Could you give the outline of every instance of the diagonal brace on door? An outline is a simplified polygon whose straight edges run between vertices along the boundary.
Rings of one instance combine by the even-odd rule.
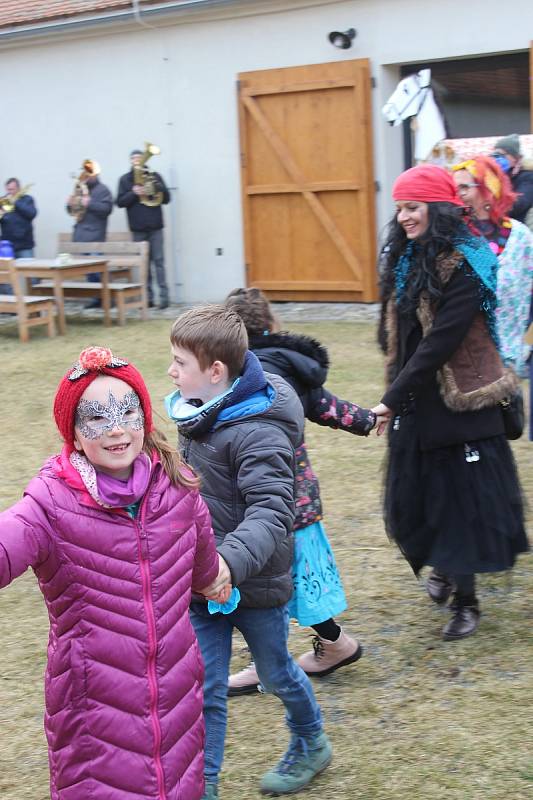
[[[249,96],[241,96],[241,101],[262,132],[296,186],[299,190],[345,260],[357,281],[361,283],[361,265],[334,220],[317,197],[315,193],[305,188],[306,180],[288,148],[280,137],[272,127],[254,99]]]

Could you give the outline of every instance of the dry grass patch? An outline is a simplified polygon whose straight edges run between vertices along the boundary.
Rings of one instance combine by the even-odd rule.
[[[333,765],[303,796],[340,800],[479,800],[525,800],[531,796],[533,773],[529,744],[532,690],[532,648],[529,598],[531,557],[521,557],[512,575],[483,576],[479,583],[483,614],[478,636],[456,643],[443,643],[438,635],[448,613],[433,606],[383,532],[380,504],[384,440],[358,438],[308,425],[308,439],[313,464],[321,480],[326,525],[341,568],[349,600],[349,610],[341,617],[346,629],[360,637],[366,652],[361,661],[315,684],[335,751]],[[60,375],[86,344],[105,344],[136,362],[147,380],[156,409],[170,387],[165,374],[169,362],[168,321],[160,320],[104,330],[97,321],[69,326],[69,334],[52,342],[36,335],[30,346],[23,346],[3,330],[0,337],[1,388],[4,419],[0,481],[0,509],[14,502],[46,456],[58,449],[58,440],[51,418],[51,398]],[[44,800],[48,795],[48,769],[42,725],[42,680],[47,630],[46,613],[32,574],[26,575],[0,594],[0,797],[4,800]],[[231,700],[225,769],[221,785],[221,800],[259,799],[258,778],[281,754],[287,741],[281,704],[273,697],[259,695]],[[382,362],[374,343],[374,326],[368,323],[291,324],[292,329],[314,335],[328,346],[333,364],[328,387],[343,397],[367,405],[379,400],[382,382]],[[525,439],[513,445],[527,497],[533,497],[533,445]],[[309,647],[310,631],[292,626],[292,650],[298,654]],[[236,639],[235,667],[246,663],[241,641]],[[173,438],[173,428],[162,419],[160,423]]]

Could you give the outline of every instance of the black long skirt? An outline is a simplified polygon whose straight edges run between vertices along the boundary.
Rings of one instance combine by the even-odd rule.
[[[393,425],[389,431],[389,454],[386,472],[384,510],[387,533],[397,543],[416,574],[425,565],[431,565],[441,572],[456,575],[503,571],[512,567],[517,554],[529,550],[524,524],[522,496],[515,463],[508,441],[502,436],[426,451],[421,451],[414,412],[399,418],[399,427]]]

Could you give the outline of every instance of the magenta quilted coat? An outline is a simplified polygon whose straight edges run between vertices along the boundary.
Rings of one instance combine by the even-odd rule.
[[[29,485],[22,500],[0,515],[0,588],[33,566],[48,608],[50,627],[45,685],[45,726],[49,749],[52,800],[199,800],[203,793],[203,743],[202,692],[203,666],[188,612],[191,590],[205,588],[217,575],[218,563],[208,510],[197,492],[171,485],[159,462],[154,465],[151,481],[135,520],[122,511],[109,511],[96,504],[85,489],[78,474],[63,457],[53,458]]]

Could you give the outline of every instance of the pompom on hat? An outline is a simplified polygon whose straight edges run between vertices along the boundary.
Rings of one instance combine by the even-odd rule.
[[[395,201],[411,201],[428,203],[435,202],[447,202],[464,208],[464,204],[457,195],[454,181],[450,174],[443,168],[435,165],[423,164],[409,169],[402,173],[395,181],[392,191],[392,196]]]
[[[100,375],[109,375],[125,382],[134,390],[139,397],[145,420],[144,428],[146,433],[153,431],[152,405],[147,387],[139,371],[130,363],[122,359],[114,357],[112,351],[108,348],[92,346],[85,349],[81,352],[77,362],[69,369],[60,382],[55,395],[53,411],[56,424],[66,444],[73,447],[75,432],[75,416],[78,404],[86,388]]]

